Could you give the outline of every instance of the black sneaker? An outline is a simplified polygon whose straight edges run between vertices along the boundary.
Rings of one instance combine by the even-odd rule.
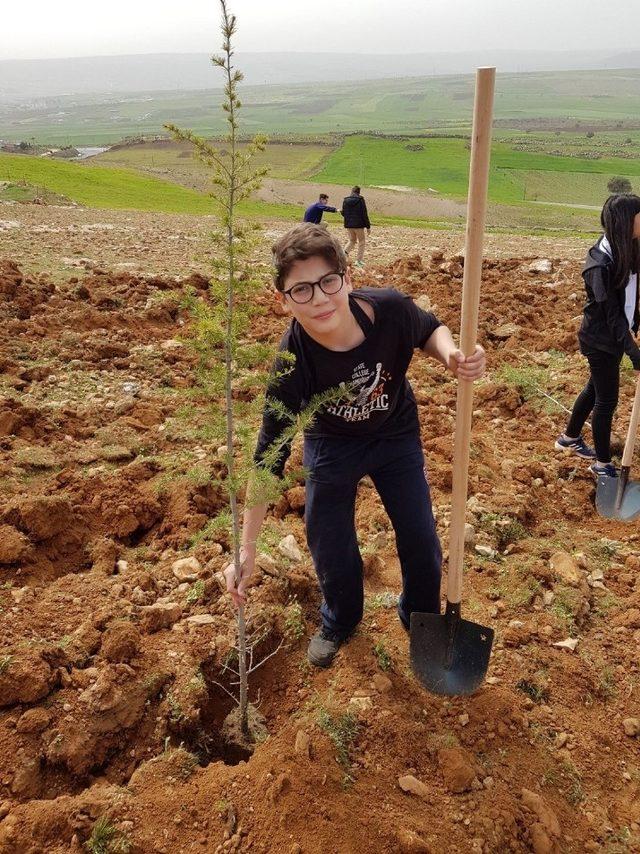
[[[329,666],[332,662],[339,648],[348,638],[335,632],[323,627],[320,631],[313,635],[310,641],[307,654],[309,662],[315,666],[324,668]]]
[[[606,464],[601,464],[595,463],[588,467],[590,471],[597,479],[601,476],[616,478],[618,475],[617,471],[614,465],[610,463]]]
[[[560,450],[567,451],[585,459],[596,460],[596,454],[594,450],[584,442],[582,435],[574,439],[567,439],[561,434],[556,441],[554,446],[556,450]]]

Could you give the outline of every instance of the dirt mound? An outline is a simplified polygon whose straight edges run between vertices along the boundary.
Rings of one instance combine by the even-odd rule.
[[[317,620],[318,592],[303,530],[304,484],[292,488],[269,515],[248,608],[256,662],[264,662],[251,676],[251,695],[270,732],[248,760],[226,754],[222,731],[236,681],[233,610],[218,577],[229,556],[228,533],[207,524],[224,506],[221,487],[209,478],[225,476],[216,446],[199,432],[205,402],[190,394],[195,410],[180,418],[196,357],[182,339],[190,321],[180,305],[185,288],[206,289],[205,276],[175,279],[93,269],[53,286],[45,276],[25,277],[13,261],[0,265],[0,308],[9,333],[0,340],[0,777],[0,852],[79,852],[97,831],[124,851],[170,853],[189,850],[313,854],[317,852],[538,852],[631,851],[639,844],[638,683],[640,604],[638,533],[596,516],[592,485],[581,462],[555,454],[552,442],[565,416],[541,391],[567,406],[586,376],[576,347],[579,265],[560,257],[488,258],[484,267],[479,338],[489,351],[489,374],[476,390],[469,495],[464,614],[497,630],[489,677],[478,695],[447,699],[427,695],[407,667],[407,639],[395,616],[400,574],[388,519],[370,483],[362,483],[356,512],[366,570],[366,613],[360,629],[327,672],[310,672],[303,651]],[[411,369],[439,533],[447,547],[455,385],[437,364],[416,357]],[[433,248],[354,275],[357,285],[398,287],[457,329],[464,257]],[[266,289],[253,334],[262,341],[277,342],[286,323]],[[634,377],[623,372],[621,414],[629,409]],[[285,557],[278,545],[293,534],[303,558]]]

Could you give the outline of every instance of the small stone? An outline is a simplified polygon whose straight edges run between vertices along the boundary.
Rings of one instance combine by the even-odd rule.
[[[476,532],[474,526],[469,523],[465,523],[464,534],[464,543],[468,545],[475,546],[476,540]]]
[[[202,568],[199,560],[193,556],[185,558],[179,559],[173,563],[171,568],[174,576],[182,582],[192,582],[196,580]]]
[[[198,615],[194,615],[187,618],[186,621],[188,624],[196,626],[203,626],[210,625],[216,622],[215,617],[210,614],[200,614]]]
[[[572,638],[567,638],[563,640],[555,642],[552,645],[557,648],[566,649],[572,652],[575,651],[578,644],[578,639]]]
[[[277,563],[271,556],[264,553],[258,553],[256,556],[256,564],[267,576],[276,577],[279,575]]]
[[[476,545],[475,550],[479,555],[490,558],[495,558],[497,555],[497,551],[491,547],[486,545]]]
[[[640,718],[634,717],[630,717],[623,720],[623,728],[626,735],[632,737],[637,737],[640,733]]]
[[[123,559],[119,559],[116,563],[116,568],[118,573],[123,573],[127,572],[128,568],[128,562]]]
[[[425,801],[429,799],[429,789],[425,784],[412,775],[405,775],[398,778],[398,784],[403,791],[413,794]]]
[[[564,732],[560,732],[562,733],[557,733],[554,742],[556,749],[560,749],[564,747],[568,740],[568,734]]]
[[[459,715],[458,719],[460,724],[464,727],[468,725],[470,719],[468,714],[466,713],[462,713],[464,714]]]
[[[541,258],[543,259],[538,259],[530,264],[527,271],[533,274],[537,273],[544,274],[549,274],[553,272],[553,265],[551,259]]]
[[[291,560],[296,562],[300,562],[303,560],[303,556],[293,534],[289,534],[282,539],[278,545],[278,550],[282,555]]]

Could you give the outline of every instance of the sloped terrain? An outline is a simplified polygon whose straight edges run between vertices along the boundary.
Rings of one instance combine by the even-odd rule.
[[[560,248],[541,265],[534,254],[510,257],[509,238],[493,238],[484,274],[479,338],[489,353],[489,375],[477,386],[470,474],[464,614],[496,629],[496,637],[487,684],[472,698],[442,699],[423,692],[408,669],[408,641],[395,616],[399,572],[391,528],[373,488],[362,482],[357,513],[366,570],[366,614],[359,631],[327,672],[312,671],[305,662],[306,640],[317,624],[318,590],[303,534],[304,487],[300,482],[269,513],[248,609],[259,669],[252,675],[251,696],[268,722],[269,737],[248,761],[225,755],[219,729],[233,702],[234,613],[217,575],[228,560],[228,533],[204,528],[224,507],[223,495],[207,478],[225,474],[216,447],[196,432],[205,406],[194,421],[180,416],[185,392],[193,386],[193,354],[182,342],[190,324],[179,297],[187,285],[202,293],[207,280],[197,272],[179,278],[80,268],[72,278],[29,272],[10,259],[0,266],[0,559],[0,852],[80,852],[106,826],[105,851],[158,852],[380,852],[620,852],[640,849],[640,777],[640,598],[638,528],[607,522],[594,512],[594,487],[585,463],[552,451],[565,416],[540,390],[568,406],[587,375],[574,341],[580,310],[579,263]],[[439,532],[446,552],[455,386],[439,365],[417,356],[411,369]],[[410,294],[457,330],[462,276],[461,257],[435,248],[439,236],[430,234],[431,250],[411,253],[355,274],[358,285],[393,286]],[[267,288],[266,264],[263,315],[255,320],[257,336],[275,343],[285,328]],[[635,377],[625,371],[617,431],[624,436]],[[301,554],[281,543],[292,534]]]

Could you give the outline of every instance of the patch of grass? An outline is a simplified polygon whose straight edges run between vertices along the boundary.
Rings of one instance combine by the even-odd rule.
[[[550,695],[546,684],[542,684],[542,680],[534,676],[532,679],[523,679],[516,683],[516,688],[528,696],[535,704],[546,703],[550,700]]]
[[[336,758],[341,767],[348,773],[350,766],[350,751],[357,737],[359,730],[359,723],[357,717],[350,711],[337,716],[332,716],[325,708],[321,707],[318,713],[318,723],[321,729],[326,732],[333,743],[336,750]]]
[[[496,379],[508,385],[516,388],[525,402],[540,395],[537,389],[541,388],[545,390],[548,383],[548,373],[543,369],[538,367],[526,365],[503,365],[495,374]]]
[[[181,705],[174,695],[169,691],[166,696],[170,711],[170,720],[175,723],[178,722],[184,718],[184,713]]]
[[[0,658],[0,675],[1,675],[8,671],[13,661],[14,656],[10,655],[5,655]]]
[[[391,668],[392,660],[390,655],[383,640],[381,639],[374,645],[373,650],[379,666],[383,671],[387,671]]]
[[[192,677],[187,686],[190,690],[199,691],[206,688],[206,681],[204,675],[199,667],[196,671],[194,676]]]
[[[187,548],[192,549],[201,543],[214,540],[222,534],[229,532],[231,525],[231,511],[223,510],[216,516],[208,520],[206,524],[197,532],[190,537],[187,542]]]
[[[460,745],[459,740],[453,732],[448,731],[441,733],[430,733],[427,738],[427,742],[430,752],[435,753],[442,749],[449,749],[461,746]]]
[[[205,592],[205,584],[203,580],[199,580],[192,584],[185,598],[188,605],[194,604],[202,598]]]
[[[365,600],[365,610],[376,611],[382,609],[388,609],[396,607],[399,599],[398,595],[390,591],[382,591],[384,592],[374,594]]]
[[[85,847],[89,854],[128,854],[132,847],[130,842],[123,833],[117,830],[113,824],[105,817],[98,819],[93,828],[89,840],[86,842]]]
[[[306,631],[306,626],[301,605],[295,598],[287,606],[285,616],[285,633],[292,641],[299,641],[304,635]]]
[[[32,446],[31,447],[19,449],[16,453],[15,460],[18,465],[25,466],[36,469],[51,469],[60,467],[59,461],[49,449]]]

